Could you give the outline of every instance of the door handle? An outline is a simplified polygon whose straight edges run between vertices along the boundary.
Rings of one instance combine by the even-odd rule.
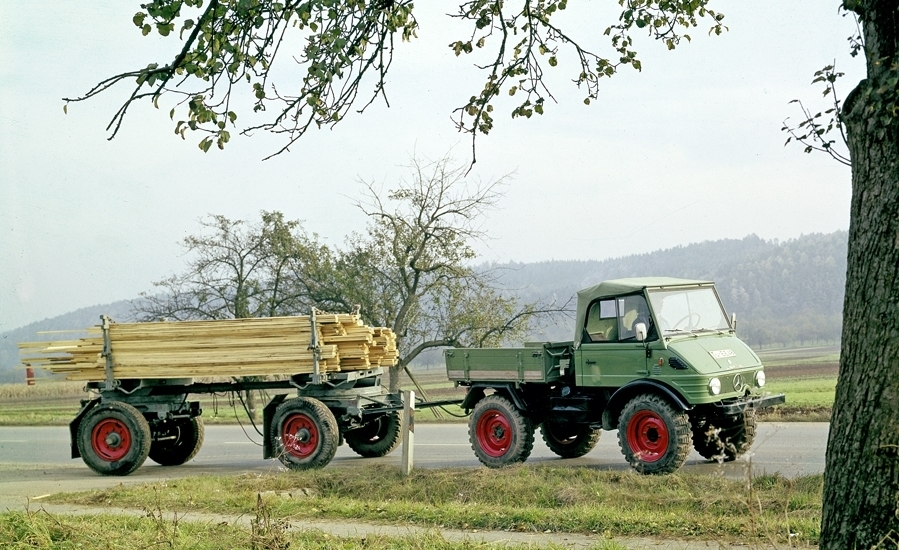
[[[585,360],[585,364],[590,365],[595,365],[597,361],[588,359],[589,360]]]

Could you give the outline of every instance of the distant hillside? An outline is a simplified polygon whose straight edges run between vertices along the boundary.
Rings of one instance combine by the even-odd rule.
[[[513,263],[482,267],[495,269],[502,284],[524,301],[555,299],[559,303],[564,303],[580,289],[614,278],[658,275],[715,281],[726,309],[738,314],[738,334],[755,348],[777,344],[821,342],[837,342],[840,336],[848,235],[844,230],[829,234],[813,234],[782,242],[764,240],[754,235],[745,238],[702,242],[649,253],[599,261],[551,261],[525,264]],[[131,321],[129,301],[118,302],[89,307],[0,334],[0,383],[24,380],[24,372],[11,368],[18,364],[17,342],[52,338],[48,335],[36,335],[38,331],[72,329],[96,325],[102,313],[118,321]],[[569,340],[574,331],[570,320],[563,320],[533,335],[534,340]],[[587,251],[584,256],[595,255],[597,251]],[[72,337],[68,334],[55,337]]]
[[[810,341],[835,341],[839,339],[845,279],[848,233],[840,231],[830,234],[813,234],[783,242],[763,240],[753,234],[745,238],[703,242],[644,254],[599,261],[562,261],[495,265],[503,283],[527,301],[551,297],[563,303],[580,289],[614,278],[658,275],[715,281],[726,310],[737,313],[739,334],[753,346]],[[573,333],[570,326],[547,327],[541,339],[570,339]]]
[[[42,331],[54,331],[84,328],[99,324],[101,315],[107,315],[114,320],[121,322],[132,321],[130,301],[123,300],[116,302],[82,308],[59,316],[40,321],[9,331],[0,334],[0,383],[20,382],[24,381],[24,372],[13,368],[19,364],[17,343],[27,341],[36,341],[64,339],[82,336],[78,333],[54,334],[36,334]]]

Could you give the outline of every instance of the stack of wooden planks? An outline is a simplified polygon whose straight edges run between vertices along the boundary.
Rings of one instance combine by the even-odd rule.
[[[217,377],[287,375],[313,372],[313,351],[309,349],[312,333],[312,322],[309,316],[140,323],[109,323],[109,335],[114,378],[120,379]],[[319,368],[322,373],[396,365],[398,361],[396,336],[390,329],[365,325],[357,314],[317,314],[315,319],[319,349]],[[64,374],[68,380],[97,381],[105,379],[106,359],[103,355],[104,340],[101,327],[86,329],[87,337],[70,340],[19,343],[20,357],[24,366],[45,368],[56,374]]]

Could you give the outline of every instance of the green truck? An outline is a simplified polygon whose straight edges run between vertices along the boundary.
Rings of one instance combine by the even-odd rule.
[[[525,344],[524,348],[475,349],[449,349],[444,352],[448,378],[468,390],[461,407],[471,412],[468,434],[475,454],[487,467],[499,467],[525,461],[532,450],[537,425],[548,448],[564,459],[583,456],[595,447],[602,430],[617,430],[620,448],[627,461],[638,471],[649,474],[671,473],[682,467],[692,447],[707,460],[732,461],[750,449],[756,430],[756,410],[785,402],[785,395],[764,395],[765,374],[759,357],[735,335],[735,317],[728,317],[712,282],[656,277],[610,280],[579,292],[573,341]]]

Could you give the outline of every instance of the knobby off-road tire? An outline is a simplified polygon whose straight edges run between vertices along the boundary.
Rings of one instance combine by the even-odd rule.
[[[562,458],[575,458],[583,456],[594,449],[601,436],[601,430],[596,430],[584,425],[552,422],[546,421],[541,424],[542,438],[550,450]]]
[[[86,415],[79,426],[77,441],[79,451],[84,462],[93,470],[100,474],[122,476],[130,474],[142,465],[148,456],[151,445],[151,432],[148,422],[140,412],[132,406],[122,402],[108,402],[97,406]]]
[[[507,399],[498,395],[489,395],[476,404],[469,420],[469,439],[476,456],[486,467],[497,468],[526,461],[533,448],[534,436],[534,427],[530,419],[525,416]]]
[[[163,466],[175,466],[184,464],[196,456],[203,444],[205,432],[202,420],[198,417],[187,419],[182,419],[160,423],[157,427],[151,429],[153,433],[153,438],[148,455],[151,460]]]
[[[322,468],[332,460],[338,447],[339,431],[335,417],[321,401],[305,396],[286,400],[277,407],[273,416],[270,432],[275,455],[287,467],[294,470]]]
[[[693,419],[692,434],[693,447],[704,458],[721,462],[727,462],[735,460],[749,450],[755,438],[757,417],[754,410],[748,410],[739,415],[730,416],[708,417],[703,416]]]
[[[360,456],[368,458],[385,456],[394,450],[399,444],[402,438],[400,418],[398,412],[391,412],[380,416],[361,428],[344,432],[343,437],[349,447]]]
[[[618,437],[622,453],[634,469],[644,474],[667,474],[677,470],[685,463],[690,451],[691,428],[688,415],[683,411],[675,408],[659,395],[644,394],[636,397],[627,403],[619,417]]]

